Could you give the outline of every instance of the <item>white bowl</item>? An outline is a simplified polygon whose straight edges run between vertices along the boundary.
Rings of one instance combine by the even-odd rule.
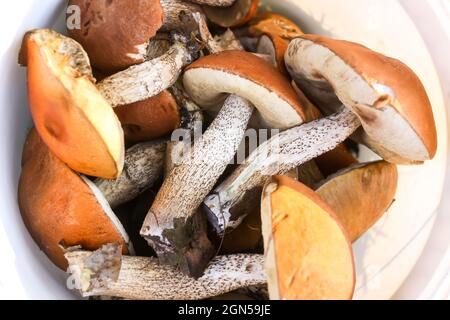
[[[421,255],[437,216],[436,211],[440,202],[443,189],[447,160],[447,116],[439,78],[427,47],[416,27],[399,1],[387,0],[289,0],[281,1],[264,1],[297,21],[306,31],[328,35],[362,43],[378,51],[400,59],[412,67],[423,81],[432,102],[438,128],[439,148],[436,158],[422,166],[412,167],[400,167],[400,182],[395,204],[378,224],[354,246],[357,262],[358,280],[355,299],[389,299],[401,286]],[[22,145],[27,131],[32,125],[27,104],[25,69],[16,66],[17,54],[23,33],[31,28],[52,27],[62,31],[65,1],[53,0],[24,0],[13,2],[0,2],[0,26],[3,31],[0,40],[0,69],[4,73],[0,79],[0,104],[2,109],[0,121],[0,168],[4,175],[0,181],[1,200],[0,205],[0,298],[67,299],[75,296],[65,288],[65,274],[54,267],[36,246],[23,225],[18,208],[16,198]],[[425,4],[425,10],[431,9]]]

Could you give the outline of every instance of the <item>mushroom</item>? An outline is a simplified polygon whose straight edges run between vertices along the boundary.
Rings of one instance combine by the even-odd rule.
[[[34,122],[40,135],[55,155],[75,171],[89,175],[104,178],[115,178],[120,175],[123,167],[124,149],[124,141],[122,128],[118,119],[108,102],[102,96],[95,87],[91,69],[87,55],[81,46],[73,40],[48,29],[32,30],[25,35],[19,59],[21,63],[28,66],[28,91],[30,107]]]
[[[260,12],[245,26],[236,31],[239,38],[243,37],[248,38],[257,38],[265,34],[267,34],[280,37],[288,41],[292,40],[304,34],[302,30],[292,21],[286,17],[277,13],[271,12]]]
[[[126,140],[132,142],[141,142],[156,139],[167,135],[171,133],[179,127],[181,119],[180,111],[177,102],[173,96],[168,90],[165,90],[158,95],[145,100],[126,105],[116,107],[114,110],[118,117],[122,125]]]
[[[269,34],[264,34],[259,38],[256,50],[257,53],[267,55],[271,57],[272,64],[276,66],[282,74],[287,74],[287,71],[285,67],[284,59],[284,55],[288,47],[288,42],[282,38],[278,36]]]
[[[396,165],[382,161],[378,161],[370,163],[355,165],[332,176],[322,182],[318,188],[316,188],[316,193],[334,210],[347,233],[351,242],[358,240],[365,232],[371,228],[388,209],[392,204],[397,189],[398,175]]]
[[[69,35],[83,46],[92,60],[93,65],[103,71],[110,72],[116,72],[136,64],[142,63],[148,59],[148,52],[156,49],[159,44],[148,40],[153,38],[159,30],[163,31],[182,30],[186,27],[181,20],[181,15],[187,15],[192,12],[201,11],[200,7],[194,4],[177,0],[149,0],[127,1],[116,1],[98,0],[94,1],[86,0],[69,0],[69,6],[75,5],[80,8],[81,18],[80,28],[69,29]]]
[[[223,51],[230,50],[243,50],[243,48],[239,41],[235,36],[233,32],[229,28],[223,35],[219,36],[213,37],[209,30],[205,16],[199,13],[192,13],[193,17],[197,24],[200,38],[210,53],[210,54],[214,54],[219,53]]]
[[[256,15],[260,2],[260,0],[236,0],[231,6],[227,7],[207,6],[203,6],[203,10],[208,19],[213,23],[221,27],[226,28],[233,28],[241,26],[245,24],[249,21]]]
[[[213,187],[238,149],[253,111],[250,101],[258,109],[263,119],[273,127],[286,128],[302,122],[304,114],[289,83],[277,70],[261,59],[249,53],[238,51],[226,51],[219,54],[203,57],[188,67],[183,77],[184,87],[191,98],[202,107],[218,105],[227,96],[222,93],[230,93],[217,117],[202,137],[197,140],[193,147],[183,159],[180,165],[174,168],[164,182],[143,224],[141,234],[156,251],[161,262],[178,266],[183,272],[191,274],[201,274],[207,261],[198,259],[197,254],[204,255],[201,251],[196,249],[196,244],[191,240],[199,235],[190,220],[205,197]]]
[[[132,247],[128,237],[123,227],[100,192],[92,182],[74,172],[56,157],[43,142],[36,131],[32,130],[29,134],[23,150],[22,169],[18,191],[18,201],[23,220],[32,237],[53,263],[65,270],[68,264],[60,247],[61,242],[68,246],[81,245],[88,250],[95,250],[104,244],[115,242],[123,244],[123,254],[132,253]]]
[[[361,125],[365,132],[362,136],[364,142],[386,160],[395,163],[417,163],[433,158],[436,151],[437,137],[431,106],[424,88],[420,81],[413,71],[399,61],[383,56],[357,44],[314,36],[306,35],[291,42],[285,57],[288,69],[296,81],[305,88],[305,92],[322,106],[338,106],[337,102],[333,105],[331,98],[335,94],[339,97],[340,109],[336,109],[332,115],[282,132],[256,149],[240,167],[205,200],[211,222],[215,225],[219,234],[223,234],[225,228],[234,228],[242,221],[242,217],[233,217],[229,210],[244,197],[245,193],[264,184],[270,176],[284,173],[335,148],[353,134]],[[326,98],[327,103],[318,101]],[[334,51],[325,47],[330,46]]]
[[[180,106],[183,114],[182,121],[179,129],[173,132],[171,141],[167,142],[167,147],[164,167],[165,173],[165,177],[168,177],[173,168],[182,163],[182,160],[197,138],[202,135],[204,118],[203,114],[200,108],[187,96],[179,85],[176,85],[171,88],[175,98]]]
[[[311,190],[296,181],[286,177],[277,176],[272,178],[265,187],[263,192],[261,213],[262,219],[265,254],[265,267],[267,274],[270,298],[274,300],[346,300],[352,298],[355,287],[355,268],[351,244],[335,213],[322,199]]]
[[[188,48],[186,44],[189,41],[183,36],[175,35],[176,41],[166,53],[158,58],[135,65],[104,79],[98,83],[97,88],[113,107],[131,104],[137,102],[156,96],[173,85],[177,80],[183,68],[194,60],[194,56],[197,49]]]
[[[138,144],[127,150],[125,157],[125,162],[124,171],[117,179],[113,180],[99,179],[95,180],[95,184],[102,193],[109,204],[113,208],[125,203],[134,199],[140,194],[149,188],[162,176],[163,172],[164,159],[166,151],[166,141],[160,140]]]
[[[65,256],[69,262],[68,271],[71,275],[68,282],[73,288],[78,290],[83,297],[98,296],[107,296],[138,300],[197,300],[210,298],[245,287],[264,284],[266,280],[264,269],[264,257],[260,255],[247,255],[243,254],[226,256],[219,256],[213,259],[202,277],[196,280],[180,273],[171,266],[161,265],[156,258],[121,256],[120,246],[116,244],[108,244],[93,252],[74,250],[68,251]]]

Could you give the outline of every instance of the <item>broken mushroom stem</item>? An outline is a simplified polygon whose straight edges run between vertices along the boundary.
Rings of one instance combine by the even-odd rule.
[[[141,234],[155,250],[162,263],[176,266],[185,273],[196,276],[200,275],[211,257],[198,258],[204,254],[197,248],[199,244],[194,241],[198,236],[196,226],[190,221],[204,199],[216,184],[218,179],[234,156],[241,142],[254,108],[246,100],[231,94],[226,100],[219,114],[201,138],[198,139],[179,165],[174,168],[164,182],[145,220],[141,230]]]
[[[361,125],[359,118],[350,110],[344,108],[335,114],[325,118],[301,125],[278,134],[257,148],[235,172],[229,177],[206,198],[204,202],[210,221],[219,235],[223,235],[225,231],[235,229],[245,217],[243,212],[239,212],[240,216],[233,216],[232,209],[244,196],[247,192],[264,185],[271,176],[285,173],[335,148],[353,134]]]
[[[104,79],[98,83],[97,87],[105,99],[114,107],[129,104],[147,99],[157,95],[173,85],[179,77],[183,68],[189,64],[194,60],[197,53],[186,45],[186,41],[179,41],[185,37],[178,36],[176,41],[167,52],[160,57],[129,68]]]
[[[156,258],[122,256],[120,246],[115,244],[108,244],[94,252],[84,251],[77,249],[67,251],[65,255],[69,263],[68,271],[71,275],[68,281],[68,286],[79,291],[83,297],[98,296],[107,296],[138,300],[197,300],[209,298],[250,286],[259,286],[266,283],[266,276],[264,270],[264,257],[260,255],[242,254],[216,257],[210,264],[202,277],[196,280],[180,273],[171,266],[161,265]]]
[[[116,180],[98,179],[94,181],[96,185],[102,193],[112,208],[116,207],[134,199],[140,194],[152,186],[161,176],[163,172],[163,161],[166,150],[166,141],[162,140],[138,144],[127,150],[125,156],[125,165],[122,173]]]

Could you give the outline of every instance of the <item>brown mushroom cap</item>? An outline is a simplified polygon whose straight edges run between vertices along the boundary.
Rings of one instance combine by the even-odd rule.
[[[393,202],[397,187],[398,178],[397,167],[384,161],[379,161],[371,163],[355,165],[332,176],[323,182],[316,192],[331,208],[333,208],[348,234],[351,241],[355,241],[374,225],[389,208]]]
[[[27,52],[28,76],[28,92],[31,113],[38,132],[53,153],[75,171],[92,176],[107,178],[116,178],[122,172],[124,155],[124,143],[123,132],[118,119],[110,105],[101,95],[93,82],[92,71],[86,54],[78,43],[51,30],[42,29],[30,32],[25,36],[23,52]]]
[[[358,44],[314,35],[303,35],[291,42],[285,57],[287,68],[300,87],[320,108],[325,109],[328,113],[335,112],[342,103],[349,108],[360,118],[364,131],[361,140],[388,161],[398,163],[407,163],[425,161],[434,157],[437,147],[437,135],[431,105],[424,87],[417,75],[408,67],[400,61],[387,57]]]
[[[272,182],[266,185],[263,195],[262,206],[263,235],[265,244],[266,268],[271,299],[295,299],[304,300],[331,299],[335,300],[352,298],[355,286],[355,269],[351,245],[335,214],[323,200],[310,189],[292,179],[285,177],[274,177]]]
[[[163,24],[163,9],[159,0],[109,1],[111,0],[70,0],[68,5],[75,5],[80,7],[81,11],[81,28],[77,29],[69,30],[70,36],[82,44],[85,49],[88,53],[94,66],[104,71],[118,71],[126,68],[132,65],[143,62],[145,57],[147,41],[153,37]]]
[[[225,51],[218,54],[206,56],[191,64],[186,70],[183,80],[186,91],[196,103],[205,108],[211,109],[221,104],[227,95],[223,93],[235,94],[249,100],[258,110],[265,125],[273,128],[286,129],[302,123],[306,118],[307,111],[299,102],[295,92],[286,78],[274,67],[267,62],[251,53],[242,51]]]
[[[34,129],[29,134],[23,150],[22,169],[18,192],[19,207],[25,224],[31,235],[50,260],[63,270],[67,269],[67,263],[60,245],[73,246],[81,245],[84,249],[95,250],[106,243],[119,243],[124,245],[123,250],[124,254],[128,253],[128,237],[107,203],[83,178],[74,172],[52,154]]]
[[[251,37],[258,37],[264,34],[269,34],[280,37],[288,41],[298,37],[304,34],[302,30],[292,21],[286,17],[282,15],[272,12],[261,12],[256,15],[248,24],[248,26],[238,32],[240,34],[244,36]]]
[[[269,55],[273,60],[274,65],[276,65],[280,72],[287,75],[287,72],[284,61],[284,56],[289,44],[287,40],[284,39],[279,36],[268,33],[264,34],[259,38],[258,43],[256,50],[257,53]]]
[[[152,98],[131,104],[114,108],[115,111],[121,123],[127,140],[131,142],[138,142],[149,141],[153,139],[159,138],[169,134],[179,126],[181,119],[180,111],[176,101],[170,92],[166,90],[160,94]]]
[[[232,28],[241,26],[245,24],[253,18],[256,14],[259,6],[260,0],[236,0],[233,5],[228,7],[204,6],[203,8],[206,15],[209,20],[215,24],[221,27],[228,28]]]

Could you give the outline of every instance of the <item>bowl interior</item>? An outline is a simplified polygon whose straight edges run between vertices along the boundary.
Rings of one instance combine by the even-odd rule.
[[[440,201],[444,182],[447,148],[447,118],[438,77],[427,49],[414,24],[403,9],[399,2],[390,0],[348,0],[344,1],[326,0],[268,0],[263,2],[266,7],[283,13],[297,22],[306,32],[322,34],[358,42],[383,53],[400,59],[412,67],[423,81],[432,102],[438,127],[439,149],[436,158],[422,166],[412,167],[400,167],[400,181],[395,203],[381,221],[365,236],[354,245],[358,275],[356,299],[389,299],[400,286],[419,257],[434,223],[436,209]],[[64,31],[64,2],[56,0],[46,1],[27,0],[16,3],[0,4],[7,14],[0,22],[10,30],[10,38],[1,39],[0,48],[0,65],[5,74],[0,80],[0,97],[2,112],[0,134],[2,153],[0,164],[5,176],[0,181],[0,188],[2,192],[0,228],[0,249],[3,256],[0,266],[0,297],[11,298],[69,299],[75,296],[66,289],[65,274],[54,267],[38,249],[23,225],[17,203],[17,185],[20,172],[20,160],[22,147],[26,134],[32,123],[28,110],[26,94],[26,74],[24,69],[17,66],[16,59],[23,33],[29,29],[41,27],[51,27]],[[370,160],[372,154],[368,153],[364,160]]]

